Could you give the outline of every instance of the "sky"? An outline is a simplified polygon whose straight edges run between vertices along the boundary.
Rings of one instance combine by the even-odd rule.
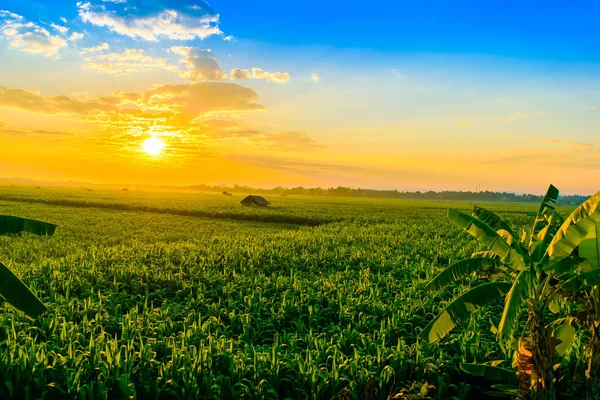
[[[87,2],[3,0],[0,5],[0,177],[19,177],[40,180],[73,180],[97,183],[129,183],[181,185],[204,184],[248,185],[257,187],[336,186],[408,190],[495,190],[542,193],[551,182],[567,194],[591,194],[600,189],[600,5],[597,1],[564,2],[382,1],[368,3],[347,1],[235,1],[95,0]]]

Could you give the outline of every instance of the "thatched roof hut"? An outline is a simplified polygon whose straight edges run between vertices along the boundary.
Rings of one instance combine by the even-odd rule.
[[[248,206],[256,205],[257,206],[266,206],[270,204],[266,199],[261,196],[251,195],[249,195],[241,201],[241,204]]]

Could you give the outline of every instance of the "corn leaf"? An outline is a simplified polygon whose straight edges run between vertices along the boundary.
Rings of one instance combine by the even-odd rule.
[[[0,295],[13,307],[22,312],[28,317],[32,319],[46,311],[46,307],[30,290],[25,284],[4,265],[0,262]]]
[[[492,282],[483,284],[471,289],[457,298],[451,303],[423,329],[420,334],[420,338],[428,343],[434,343],[440,340],[459,324],[470,317],[470,315],[482,307],[500,298],[509,291],[512,285],[507,282]]]
[[[450,221],[459,227],[465,230],[483,244],[488,250],[493,252],[498,255],[503,262],[515,270],[524,270],[525,268],[523,257],[516,252],[496,231],[484,222],[470,215],[455,209],[449,209],[448,217]]]
[[[516,372],[513,370],[499,367],[488,364],[476,363],[460,363],[460,369],[467,373],[472,375],[481,377],[485,377],[492,380],[504,382],[508,384],[516,384],[518,381]]]
[[[549,259],[549,265],[552,265],[569,256],[573,251],[596,226],[600,221],[600,207],[598,207],[600,200],[600,191],[587,200],[572,213],[561,226],[548,247],[546,253]]]
[[[24,232],[40,235],[53,235],[56,229],[57,225],[36,220],[23,218],[14,216],[0,215],[0,235],[12,235]]]
[[[532,297],[534,289],[534,275],[529,271],[522,271],[517,277],[506,298],[504,309],[498,328],[498,337],[503,338],[512,339],[514,336],[514,332],[518,325],[519,318],[526,303],[529,298]]]
[[[460,279],[467,277],[473,273],[479,271],[485,271],[489,273],[494,273],[497,268],[503,265],[498,259],[478,257],[480,258],[471,258],[462,260],[455,263],[446,268],[427,284],[426,289],[429,291],[433,291],[438,290]]]

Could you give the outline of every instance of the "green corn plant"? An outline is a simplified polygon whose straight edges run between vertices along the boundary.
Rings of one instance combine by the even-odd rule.
[[[0,263],[0,304],[6,302],[14,308],[24,313],[24,315],[32,319],[37,317],[45,311],[46,307],[17,276],[8,269],[4,264]],[[53,235],[56,229],[56,225],[40,221],[13,216],[0,215],[0,235],[13,235],[25,232],[40,235]]]
[[[554,399],[554,367],[560,355],[564,354],[574,332],[572,319],[547,321],[547,310],[552,310],[557,296],[561,295],[573,280],[592,285],[581,276],[582,268],[592,264],[575,251],[583,240],[593,231],[600,220],[600,213],[597,209],[600,192],[589,199],[565,220],[555,211],[555,204],[560,191],[550,184],[530,231],[523,231],[519,240],[507,222],[491,211],[475,206],[472,216],[453,209],[449,210],[449,220],[468,232],[485,246],[484,251],[473,254],[471,258],[452,264],[427,284],[426,288],[431,291],[439,290],[460,279],[473,275],[494,280],[475,287],[460,296],[450,304],[424,328],[419,337],[429,343],[437,342],[482,307],[506,295],[503,312],[497,331],[498,338],[509,348],[515,350],[519,387],[507,386],[502,389],[510,393],[518,393],[521,398]],[[526,309],[528,314],[527,322],[518,339],[516,334],[519,327],[519,319]],[[484,374],[490,371],[498,372],[498,366],[474,369]]]

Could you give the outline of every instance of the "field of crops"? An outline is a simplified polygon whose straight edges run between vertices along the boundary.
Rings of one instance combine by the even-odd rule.
[[[53,237],[0,237],[0,260],[12,269],[50,309],[33,322],[5,307],[0,310],[0,398],[163,399],[227,399],[250,398],[292,399],[483,398],[487,383],[459,371],[459,363],[507,358],[489,328],[500,318],[501,306],[488,308],[435,346],[418,342],[417,335],[453,296],[475,283],[475,278],[435,294],[423,291],[423,285],[448,264],[470,255],[479,246],[445,218],[449,207],[470,210],[470,204],[291,196],[268,197],[272,204],[268,209],[239,206],[243,194],[125,192],[58,188],[0,187],[0,213],[50,221],[60,226]],[[486,204],[518,228],[530,223],[538,204]],[[575,343],[568,358],[576,361],[584,345]]]

